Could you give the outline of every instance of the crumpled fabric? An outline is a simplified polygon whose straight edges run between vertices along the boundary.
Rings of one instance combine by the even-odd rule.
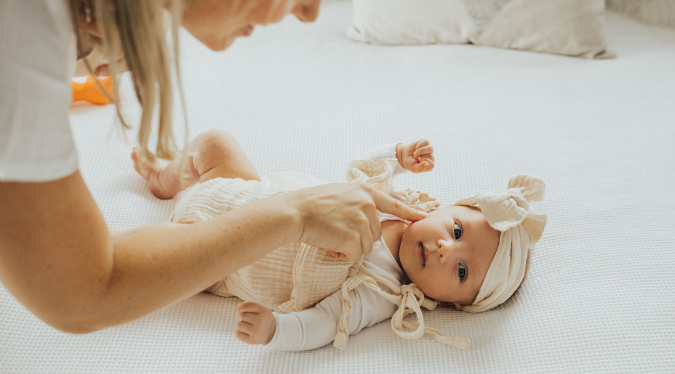
[[[424,320],[421,309],[423,307],[429,310],[433,310],[438,306],[436,302],[425,297],[424,293],[413,283],[399,286],[385,278],[361,266],[358,275],[348,278],[342,287],[342,310],[338,322],[334,346],[340,349],[345,349],[348,338],[347,318],[353,307],[349,291],[362,284],[368,287],[386,299],[399,307],[392,317],[391,326],[395,333],[402,338],[412,340],[420,338],[425,334],[431,335],[436,340],[441,343],[465,351],[469,349],[470,340],[460,337],[448,337],[436,330],[425,326]],[[384,292],[377,283],[385,284],[393,293]],[[415,321],[404,320],[407,315],[415,313]]]
[[[349,163],[347,173],[347,182],[352,183],[361,183],[372,187],[417,210],[428,212],[439,207],[440,203],[425,193],[411,189],[407,189],[399,191],[392,191],[394,170],[399,161],[395,158],[389,158],[376,162],[372,160],[356,160]],[[404,220],[408,224],[409,222]]]

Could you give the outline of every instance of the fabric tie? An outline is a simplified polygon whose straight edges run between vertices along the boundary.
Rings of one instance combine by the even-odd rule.
[[[438,306],[436,302],[425,297],[424,293],[414,284],[400,286],[381,276],[369,270],[362,265],[357,275],[348,279],[342,286],[342,311],[338,322],[334,346],[340,349],[345,349],[349,333],[346,320],[353,307],[349,291],[363,283],[383,297],[394,304],[399,305],[398,309],[392,317],[391,322],[392,328],[396,334],[405,339],[418,339],[426,333],[430,335],[436,340],[446,345],[465,351],[470,347],[470,340],[459,337],[448,337],[436,330],[425,326],[421,306],[429,310],[433,310]],[[384,291],[379,287],[378,282],[383,284],[394,292],[394,295]],[[406,321],[405,317],[413,312],[417,321]]]

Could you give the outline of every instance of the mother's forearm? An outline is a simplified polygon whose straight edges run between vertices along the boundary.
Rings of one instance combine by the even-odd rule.
[[[188,225],[175,224],[169,228],[141,231],[114,241],[114,256],[105,289],[99,295],[98,307],[91,310],[91,326],[83,326],[87,330],[94,330],[131,321],[169,304],[197,293],[233,272],[257,260],[279,246],[298,239],[301,233],[300,217],[282,196],[255,202],[211,220]]]
[[[205,222],[155,230],[145,228],[113,241],[103,217],[78,171],[71,175],[54,181],[35,183],[0,183],[0,281],[24,306],[45,322],[60,330],[73,333],[86,333],[133,320],[201,291],[232,272],[254,261],[280,245],[299,239],[302,231],[300,213],[281,196],[259,201]]]
[[[109,232],[111,240],[115,241],[131,235],[140,233],[145,232],[153,231],[166,228],[175,227],[181,224],[167,221],[159,221],[161,222],[156,222],[142,226],[133,228],[132,229],[122,230],[110,229]]]

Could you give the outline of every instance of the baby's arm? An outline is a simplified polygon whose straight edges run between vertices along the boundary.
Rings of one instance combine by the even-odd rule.
[[[249,342],[240,337],[244,329],[251,331],[260,331],[260,335],[250,340],[256,340],[260,343],[249,343],[252,344],[264,344],[268,349],[290,351],[301,351],[315,349],[327,345],[335,339],[337,323],[341,312],[341,290],[323,300],[314,307],[303,311],[286,314],[280,314],[269,311],[261,313],[268,316],[261,318],[267,320],[261,326],[255,327],[256,323],[251,323],[252,318],[247,318],[246,324],[242,324],[244,317],[240,311],[243,320],[237,326],[237,338],[245,342]],[[396,306],[365,286],[361,285],[350,291],[353,308],[347,319],[349,335],[356,334],[364,328],[373,325],[391,317],[396,310]],[[265,328],[267,322],[274,325],[271,338]],[[271,317],[275,322],[269,322]]]
[[[379,146],[367,152],[364,158],[377,162],[384,159],[395,158],[398,160],[398,164],[394,171],[394,175],[409,171],[415,173],[419,173],[431,171],[434,167],[435,159],[433,153],[434,151],[428,140],[422,139],[408,144],[398,143]]]

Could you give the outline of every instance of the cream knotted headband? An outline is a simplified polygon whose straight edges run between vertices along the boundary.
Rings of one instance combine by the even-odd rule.
[[[477,296],[472,305],[462,307],[466,312],[476,313],[486,311],[503,303],[514,293],[521,283],[524,277],[529,248],[539,240],[545,227],[547,220],[546,214],[529,212],[529,202],[543,200],[545,189],[545,184],[541,179],[526,175],[519,175],[510,179],[507,192],[499,193],[480,193],[474,197],[463,199],[453,204],[459,206],[479,206],[490,226],[501,233],[498,248]]]

